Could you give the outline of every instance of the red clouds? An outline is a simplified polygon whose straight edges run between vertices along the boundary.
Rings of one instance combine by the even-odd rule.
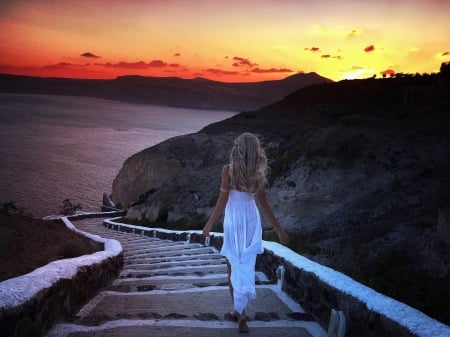
[[[122,61],[114,64],[107,62],[109,63],[96,63],[93,65],[99,66],[115,68],[137,69],[144,69],[148,68],[148,64],[142,61],[137,62],[133,62],[131,63]]]
[[[65,62],[61,62],[59,63],[45,66],[44,69],[55,70],[60,69],[64,69],[73,66],[73,64]]]
[[[133,62],[126,62],[122,61],[117,63],[96,63],[93,65],[99,66],[115,68],[134,69],[144,69],[153,68],[176,67],[180,67],[180,65],[176,63],[169,64],[161,60],[154,60],[147,63],[143,61]]]
[[[375,50],[375,49],[374,45],[371,45],[365,48],[364,49],[365,52],[371,52]]]
[[[163,67],[167,66],[167,63],[161,60],[154,60],[150,62],[147,64],[151,67]]]
[[[4,72],[11,73],[46,76],[57,77],[80,78],[112,78],[129,74],[145,76],[166,76],[169,72],[172,75],[184,78],[189,78],[194,75],[203,76],[210,79],[235,82],[236,81],[251,81],[272,79],[281,75],[279,74],[288,74],[296,72],[288,67],[272,65],[262,66],[255,62],[249,58],[237,56],[231,57],[225,57],[224,64],[217,65],[216,67],[208,67],[194,62],[189,64],[171,63],[167,60],[161,59],[155,59],[148,61],[139,60],[135,61],[131,60],[122,60],[110,61],[103,54],[102,57],[91,52],[83,52],[69,59],[78,60],[78,62],[62,62],[34,67],[16,67],[0,64],[0,70],[5,68]],[[172,59],[181,60],[181,53],[175,52],[170,55]],[[91,59],[95,62],[88,63],[80,62],[80,59]],[[103,63],[98,61],[103,59]]]
[[[209,68],[204,70],[207,71],[205,72],[211,73],[215,75],[237,75],[240,74],[236,71],[226,71],[221,69]]]

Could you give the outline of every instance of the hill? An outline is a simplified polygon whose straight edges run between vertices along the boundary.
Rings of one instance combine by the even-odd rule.
[[[286,78],[282,80],[244,83],[230,83],[207,80],[202,78],[190,79],[183,79],[175,77],[158,77],[124,76],[111,80],[96,80],[34,77],[11,75],[0,75],[0,92],[81,96],[96,97],[138,103],[201,109],[232,110],[236,111],[253,110],[280,100],[297,89],[307,86],[331,81],[314,73],[305,74],[301,73]]]
[[[245,131],[258,133],[267,152],[271,169],[268,192],[275,214],[292,237],[291,248],[312,259],[338,270],[379,291],[411,305],[446,323],[450,324],[450,294],[447,290],[450,276],[450,79],[442,74],[361,80],[314,85],[300,89],[278,102],[255,111],[244,112],[224,121],[210,125],[196,134],[176,137],[140,152],[127,159],[113,183],[112,199],[128,209],[127,218],[134,223],[180,228],[201,229],[217,200],[221,166],[228,162],[228,154],[235,136]],[[274,236],[266,225],[263,233],[268,240]],[[218,224],[214,230],[222,231]]]

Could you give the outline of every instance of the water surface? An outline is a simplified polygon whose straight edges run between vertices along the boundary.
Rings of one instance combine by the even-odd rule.
[[[94,98],[44,95],[0,94],[0,203],[12,200],[27,212],[37,216],[42,216],[59,213],[63,199],[70,198],[72,202],[81,204],[83,210],[100,210],[103,191],[110,193],[113,180],[127,158],[135,153],[171,137],[196,132],[208,124],[233,116],[237,112],[186,109],[135,104]]]

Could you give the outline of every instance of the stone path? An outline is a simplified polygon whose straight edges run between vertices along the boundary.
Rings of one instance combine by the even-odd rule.
[[[108,288],[104,289],[83,308],[72,320],[55,325],[48,333],[47,337],[129,337],[133,336],[152,337],[184,336],[188,337],[227,336],[239,336],[236,323],[228,313],[233,309],[227,284],[226,265],[225,259],[214,248],[196,244],[163,240],[111,230],[102,226],[102,219],[87,219],[73,223],[76,227],[86,232],[118,240],[124,248],[124,267],[118,279]],[[257,299],[250,302],[247,309],[248,323],[250,329],[249,336],[272,337],[325,337],[325,331],[316,323],[293,301],[273,284],[269,284],[264,274],[257,272]]]

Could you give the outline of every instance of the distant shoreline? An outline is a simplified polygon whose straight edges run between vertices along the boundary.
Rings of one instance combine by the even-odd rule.
[[[16,75],[0,75],[0,92],[9,93],[46,94],[72,96],[93,97],[133,103],[202,110],[239,111],[255,110],[267,105],[275,103],[291,93],[305,86],[333,82],[314,73],[293,75],[282,80],[258,82],[231,83],[214,81],[203,79],[193,79],[189,80],[174,77],[160,78],[136,76],[124,76],[109,80],[93,80],[58,78],[45,78]]]

